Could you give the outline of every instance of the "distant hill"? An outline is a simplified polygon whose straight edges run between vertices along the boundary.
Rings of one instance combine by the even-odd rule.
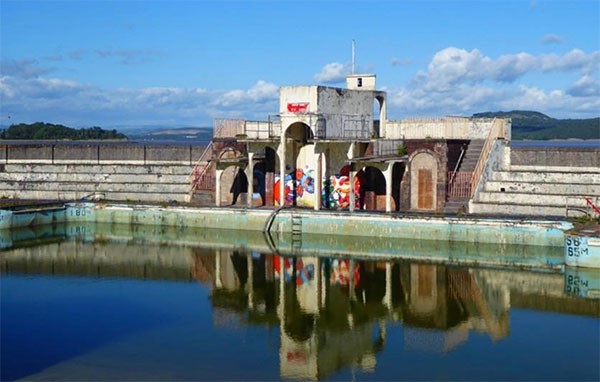
[[[58,124],[45,123],[40,122],[29,124],[16,124],[10,125],[7,129],[0,131],[0,139],[15,140],[109,140],[126,140],[127,136],[114,130],[105,130],[97,126],[88,128],[77,129]]]
[[[199,141],[204,142],[207,144],[211,141],[213,133],[213,127],[184,127],[182,128],[178,128],[160,129],[148,131],[144,131],[137,134],[133,133],[129,135],[131,139],[139,141],[178,141],[182,142],[189,141]]]
[[[499,117],[512,119],[512,140],[539,140],[562,139],[600,139],[600,117],[588,119],[556,119],[539,112],[531,111],[522,111],[516,110],[507,112],[490,112],[473,114],[473,117],[482,118],[490,118]]]

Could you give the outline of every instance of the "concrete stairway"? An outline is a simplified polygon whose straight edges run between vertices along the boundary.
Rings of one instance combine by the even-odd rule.
[[[458,168],[457,173],[466,173],[464,172],[472,173],[477,165],[485,141],[481,140],[471,140]],[[466,212],[468,208],[469,197],[455,197],[449,196],[444,207],[444,213],[454,214],[461,212]]]
[[[600,200],[600,171],[574,167],[566,167],[562,169],[553,168],[552,171],[546,170],[542,171],[535,167],[530,170],[524,169],[522,165],[519,170],[503,171],[494,171],[482,190],[470,204],[470,213],[487,214],[502,214],[536,216],[577,216],[591,212],[591,208],[587,205],[583,197],[591,197],[596,205]]]
[[[463,172],[473,172],[476,166],[482,151],[485,141],[483,140],[472,140],[469,144],[468,148],[458,170],[458,171]]]
[[[35,164],[3,164],[0,170],[0,198],[42,199],[55,200],[75,200],[84,198],[95,199],[133,201],[168,202],[172,201],[185,202],[189,195],[190,183],[190,175],[194,166],[187,164],[168,163],[163,165],[119,164],[55,164],[37,163]]]

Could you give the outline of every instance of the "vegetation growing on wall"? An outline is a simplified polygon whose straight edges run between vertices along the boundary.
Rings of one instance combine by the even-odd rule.
[[[31,124],[14,124],[4,131],[0,131],[0,139],[14,139],[43,140],[49,139],[54,140],[103,140],[107,139],[116,140],[126,140],[127,136],[114,130],[105,130],[99,127],[95,127],[78,129],[71,128],[63,125],[39,122]]]

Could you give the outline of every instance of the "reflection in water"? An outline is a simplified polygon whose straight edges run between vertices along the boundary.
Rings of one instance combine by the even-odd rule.
[[[348,369],[363,373],[365,379],[416,379],[418,375],[401,377],[403,371],[378,364],[385,354],[394,354],[400,345],[403,355],[453,353],[469,343],[470,338],[483,336],[493,344],[501,343],[511,337],[511,309],[543,311],[587,317],[597,321],[600,316],[600,299],[581,297],[580,288],[574,291],[575,276],[579,287],[587,279],[587,286],[598,282],[598,274],[551,271],[540,272],[456,266],[402,259],[371,259],[352,256],[282,256],[259,244],[245,248],[223,245],[212,248],[171,232],[132,232],[128,235],[117,229],[93,227],[73,233],[67,227],[55,228],[44,236],[18,233],[29,237],[14,241],[22,244],[0,254],[0,269],[3,275],[18,274],[41,275],[74,275],[97,278],[116,277],[130,279],[198,281],[210,291],[211,317],[216,330],[234,330],[241,327],[262,327],[279,330],[278,358],[280,378],[301,379],[343,378]],[[594,365],[599,345],[592,343],[587,345],[592,349],[586,364]],[[598,370],[591,367],[578,376],[598,378]],[[466,367],[474,360],[456,358],[457,368]],[[453,378],[476,378],[478,374],[457,374]],[[3,365],[12,350],[3,346]],[[526,375],[515,371],[509,377],[518,379]],[[195,379],[216,379],[211,377],[191,376]],[[168,235],[175,235],[178,241],[169,240]],[[28,375],[16,373],[19,378]],[[428,362],[438,362],[435,357]]]

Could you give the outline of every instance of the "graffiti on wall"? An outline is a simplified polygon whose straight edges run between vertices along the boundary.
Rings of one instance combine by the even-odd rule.
[[[276,205],[280,205],[279,202],[280,188],[284,187],[285,206],[289,206],[293,204],[295,199],[297,206],[313,207],[315,203],[315,198],[314,173],[314,169],[309,169],[307,165],[304,169],[299,168],[286,174],[283,183],[280,180],[280,176],[276,175],[275,176],[273,191],[273,198]]]
[[[329,179],[323,178],[322,183],[321,192],[322,208],[339,209],[349,208],[350,203],[350,192],[355,192],[355,207],[360,208],[362,176],[358,176],[354,178],[353,186],[350,183],[349,166],[344,166],[338,174],[330,176]],[[307,167],[290,172],[286,175],[283,183],[285,200],[285,206],[293,205],[295,198],[297,206],[314,207],[315,203],[315,189],[314,170]],[[276,205],[279,205],[279,195],[281,184],[279,175],[275,175],[273,191],[273,197]]]

